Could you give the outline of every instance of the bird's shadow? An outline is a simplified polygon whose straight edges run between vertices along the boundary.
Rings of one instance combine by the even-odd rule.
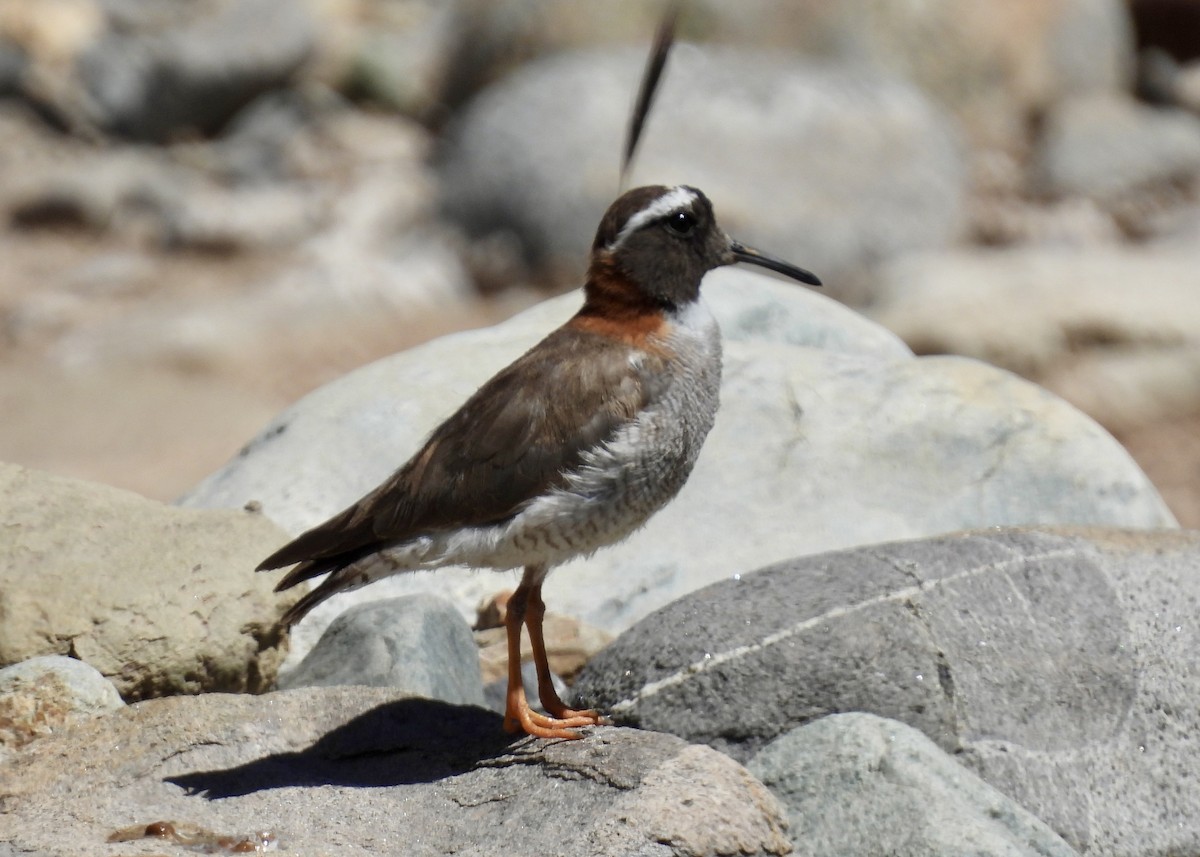
[[[294,786],[338,785],[356,787],[379,787],[439,780],[474,768],[482,760],[513,752],[515,739],[503,730],[501,715],[476,706],[454,705],[434,700],[412,698],[386,703],[368,711],[321,737],[313,745],[300,751],[270,755],[231,768],[188,773],[164,778],[191,793],[214,799],[243,796],[258,791]]]

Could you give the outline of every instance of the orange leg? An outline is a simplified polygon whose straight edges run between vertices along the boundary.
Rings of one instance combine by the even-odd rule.
[[[585,719],[588,725],[598,725],[602,719],[597,712],[590,710],[578,710],[567,707],[559,697],[554,687],[545,647],[543,632],[543,620],[546,607],[541,596],[541,584],[540,580],[531,588],[526,605],[526,624],[529,631],[532,652],[537,673],[539,698],[543,708],[555,718],[567,720]]]
[[[551,685],[550,696],[558,705],[553,708],[545,704],[547,697],[544,688],[549,685],[542,677],[549,679],[549,669],[545,662],[544,643],[541,638],[541,622],[539,614],[537,625],[537,642],[533,643],[533,631],[531,625],[531,641],[535,648],[535,658],[539,679],[539,694],[547,711],[554,713],[555,709],[564,714],[575,716],[549,717],[533,711],[529,706],[525,696],[521,673],[521,636],[531,595],[536,593],[534,600],[544,612],[540,594],[541,582],[547,571],[544,567],[531,566],[526,569],[520,584],[509,600],[507,606],[506,627],[508,651],[508,683],[504,724],[506,730],[513,733],[520,731],[539,738],[579,738],[583,736],[571,728],[596,724],[596,717],[573,712],[560,702]],[[541,658],[536,654],[540,648]]]

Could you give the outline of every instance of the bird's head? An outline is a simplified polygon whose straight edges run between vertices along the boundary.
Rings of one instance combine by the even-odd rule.
[[[742,262],[759,265],[811,285],[821,285],[820,280],[810,272],[731,239],[716,222],[711,202],[699,189],[681,185],[676,187],[646,186],[627,191],[611,205],[601,221],[593,245],[589,281],[617,276],[635,286],[645,297],[663,305],[678,306],[697,299],[703,275],[717,267]]]

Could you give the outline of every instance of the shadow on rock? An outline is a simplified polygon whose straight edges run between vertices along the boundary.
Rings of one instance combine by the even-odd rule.
[[[514,738],[502,729],[502,719],[499,714],[474,706],[457,706],[434,700],[410,698],[377,706],[329,733],[303,751],[266,756],[232,768],[196,772],[169,777],[165,780],[211,800],[247,795],[257,791],[294,786],[335,785],[357,787],[376,787],[435,781],[471,769],[481,761],[511,751]]]

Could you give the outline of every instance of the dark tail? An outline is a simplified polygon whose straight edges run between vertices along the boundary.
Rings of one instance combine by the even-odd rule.
[[[369,520],[356,519],[357,506],[348,509],[321,525],[301,535],[272,554],[260,563],[256,570],[261,572],[296,564],[275,586],[275,592],[286,590],[302,582],[329,573],[327,579],[306,595],[283,615],[281,622],[286,626],[292,625],[318,604],[340,591],[356,588],[366,582],[360,574],[340,575],[343,570],[380,549],[384,544],[375,536]]]

